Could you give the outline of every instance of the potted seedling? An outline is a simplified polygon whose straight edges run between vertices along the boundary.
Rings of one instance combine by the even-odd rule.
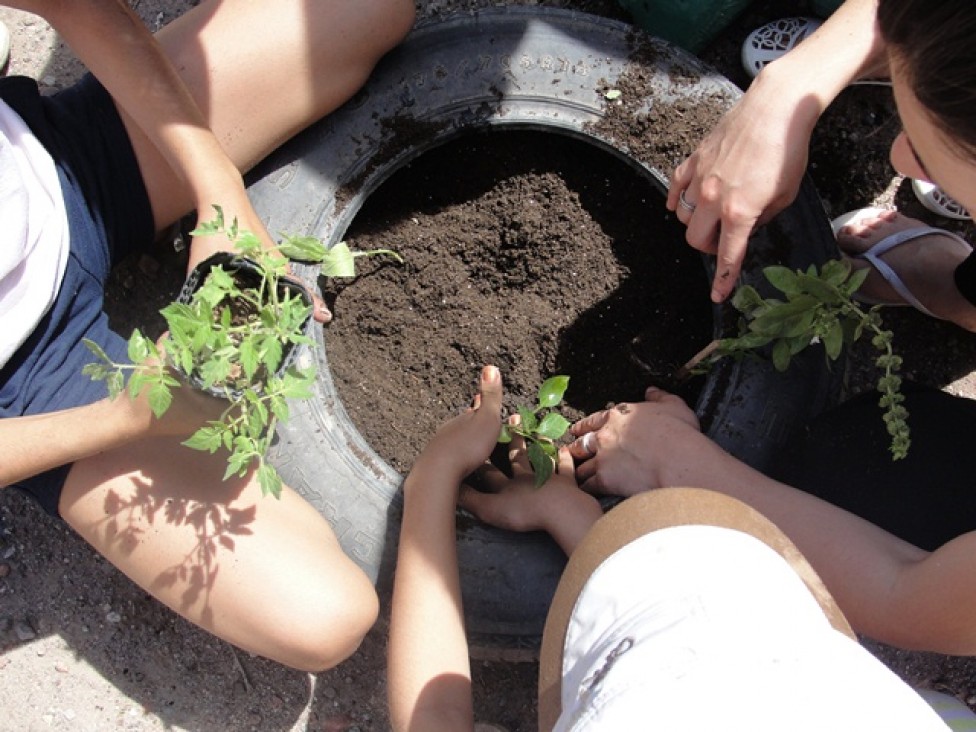
[[[197,226],[192,235],[226,235],[235,252],[220,252],[197,266],[189,276],[177,300],[161,311],[168,329],[158,344],[135,329],[128,342],[129,363],[115,363],[94,341],[84,341],[99,360],[85,366],[82,372],[96,380],[106,380],[110,397],[115,399],[125,388],[133,399],[146,390],[149,405],[157,418],[165,413],[182,381],[228,402],[220,418],[203,426],[183,444],[213,453],[223,448],[229,453],[225,479],[256,467],[262,493],[280,496],[282,479],[264,457],[278,420],[288,420],[288,399],[308,398],[315,375],[315,368],[299,369],[292,364],[300,346],[312,343],[306,333],[312,312],[312,299],[302,284],[288,275],[289,259],[319,264],[321,275],[333,277],[355,277],[355,258],[382,254],[403,261],[391,250],[351,251],[344,242],[330,248],[314,237],[285,235],[279,245],[266,248],[254,233],[239,228],[236,221],[227,224],[220,206],[214,206],[216,218]]]
[[[805,271],[794,271],[784,266],[770,266],[763,270],[765,277],[784,298],[763,298],[753,286],[739,287],[731,303],[741,314],[738,336],[715,340],[684,365],[677,377],[705,371],[718,360],[727,357],[754,357],[757,350],[768,346],[773,366],[780,371],[786,370],[792,358],[812,344],[822,343],[827,359],[835,362],[845,345],[849,346],[866,334],[879,352],[874,362],[881,372],[877,383],[884,422],[891,438],[890,449],[894,460],[906,457],[910,444],[910,435],[899,373],[903,359],[893,352],[893,332],[884,328],[877,304],[865,310],[853,297],[868,274],[867,269],[853,270],[849,263],[841,260],[829,260],[818,270],[813,264]]]
[[[503,445],[509,443],[516,434],[525,440],[528,459],[533,470],[535,487],[539,488],[549,479],[555,470],[557,459],[557,447],[555,443],[565,434],[570,425],[569,421],[553,409],[560,404],[568,386],[569,376],[559,375],[548,379],[539,387],[536,406],[532,407],[521,405],[516,408],[520,419],[517,425],[508,423],[502,425],[498,442]]]

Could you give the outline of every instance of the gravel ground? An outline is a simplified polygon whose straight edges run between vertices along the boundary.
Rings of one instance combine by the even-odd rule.
[[[315,675],[296,672],[240,652],[189,625],[134,586],[69,531],[11,490],[0,493],[0,730],[308,730],[337,731],[386,729],[383,620],[353,659],[331,672]],[[892,316],[901,343],[911,351],[910,370],[936,379],[941,386],[969,397],[975,394],[972,375],[976,355],[970,335],[908,312]],[[7,73],[33,76],[47,92],[65,87],[80,75],[82,68],[44,22],[27,14],[0,7],[0,17],[12,30],[12,59]],[[534,729],[534,663],[474,663],[478,717],[505,725],[511,731]],[[911,682],[947,690],[972,703],[976,700],[976,666],[970,660],[900,652],[869,645]],[[854,168],[874,171],[869,190],[855,195],[860,204],[892,202],[919,214],[884,164],[884,142],[867,145],[878,124],[868,119],[869,134],[854,142],[846,132],[820,146],[846,156],[870,149]],[[745,20],[704,55],[740,85],[747,84],[734,59]],[[148,25],[155,30],[196,3],[187,0],[131,0]],[[157,254],[137,261],[120,286],[137,289],[167,269]],[[422,16],[504,3],[483,0],[435,0],[417,5]],[[523,3],[555,5],[624,17],[612,0]],[[763,13],[796,6],[783,0],[763,0],[752,5]],[[160,285],[146,295],[166,300],[169,285]],[[849,201],[827,194],[827,207],[848,205]]]

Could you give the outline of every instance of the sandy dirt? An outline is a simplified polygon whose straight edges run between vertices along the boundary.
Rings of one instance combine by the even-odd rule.
[[[246,654],[194,628],[141,591],[68,530],[14,491],[0,492],[0,730],[224,730],[349,732],[386,729],[384,657],[385,619],[381,620],[355,657],[331,672],[310,676]],[[887,165],[886,146],[894,132],[890,99],[879,89],[844,93],[814,143],[812,172],[829,208],[836,214],[855,205],[893,202],[917,216],[922,213]],[[897,313],[891,321],[910,352],[909,370],[957,393],[973,397],[974,343],[969,335],[912,313]],[[477,718],[503,725],[512,732],[535,729],[535,664],[474,662]],[[47,93],[67,86],[83,69],[44,22],[26,14],[0,7],[0,17],[13,31],[12,59],[7,73],[34,76]],[[897,672],[916,685],[944,689],[971,703],[976,702],[976,666],[971,660],[895,651],[866,641]],[[138,295],[147,311],[159,309],[179,285],[169,255],[163,249],[128,264],[114,284],[118,292]],[[796,3],[760,1],[702,55],[742,87],[749,83],[737,65],[738,43],[754,24],[778,15]],[[186,0],[132,0],[150,29],[158,28],[195,4]],[[419,7],[422,16],[500,3],[474,0],[434,0]],[[611,0],[540,2],[624,17]]]

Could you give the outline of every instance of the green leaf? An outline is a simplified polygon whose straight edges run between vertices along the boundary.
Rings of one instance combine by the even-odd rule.
[[[551,440],[557,440],[562,437],[570,426],[570,422],[561,415],[554,412],[549,412],[542,420],[536,430],[538,434]]]
[[[533,441],[528,444],[527,454],[534,473],[534,487],[539,488],[550,478],[554,471],[554,463],[551,457],[545,453],[539,443]]]
[[[867,268],[852,271],[848,279],[843,286],[843,290],[848,297],[849,297],[861,287],[869,274],[869,269]]]
[[[189,233],[194,236],[203,235],[211,235],[220,233],[225,229],[224,216],[222,207],[216,204],[211,204],[215,212],[215,218],[206,222],[198,223],[195,229]]]
[[[355,277],[355,259],[346,242],[339,242],[328,249],[326,256],[323,259],[321,270],[322,274],[327,277]]]
[[[224,383],[228,378],[230,374],[232,366],[228,360],[214,358],[200,365],[198,369],[198,375],[205,385],[211,386]]]
[[[851,267],[847,262],[841,259],[832,259],[824,263],[821,268],[821,272],[820,276],[822,280],[836,287],[842,286],[846,281],[851,272]]]
[[[281,422],[287,422],[291,413],[285,399],[278,395],[271,395],[269,399],[269,405],[273,415]]]
[[[101,346],[97,343],[89,339],[85,338],[82,339],[84,344],[97,358],[105,363],[110,365],[113,363]]]
[[[184,445],[193,449],[214,453],[222,446],[223,440],[221,424],[216,425],[212,424],[198,429],[190,438],[182,443]]]
[[[755,288],[749,285],[744,285],[736,290],[731,302],[733,306],[739,311],[745,313],[749,313],[757,307],[763,304],[763,299]]]
[[[551,377],[543,382],[538,393],[538,403],[540,407],[554,407],[561,402],[568,387],[570,376],[559,375]]]
[[[111,370],[108,366],[98,363],[89,363],[82,367],[82,374],[87,376],[94,381],[98,381],[106,379]]]
[[[300,371],[294,369],[290,369],[283,375],[280,391],[284,397],[297,400],[310,398],[312,395],[312,389],[315,378],[314,370]]]
[[[538,425],[538,421],[534,412],[527,407],[520,405],[517,410],[521,420],[518,431],[524,434],[530,434],[534,433]]]
[[[788,295],[793,294],[798,294],[800,290],[798,283],[798,274],[786,267],[778,265],[774,265],[763,268],[763,272],[766,278],[775,288]]]
[[[252,379],[260,364],[259,356],[255,347],[254,342],[250,339],[244,339],[241,343],[239,353],[240,363],[244,370],[245,374],[248,379]]]
[[[261,360],[269,373],[275,373],[281,364],[283,353],[283,347],[281,342],[273,334],[264,338],[259,346],[262,353]]]
[[[815,277],[807,274],[800,274],[798,277],[798,283],[802,292],[809,294],[826,304],[839,304],[843,302],[845,298],[844,294],[834,286]]]
[[[788,344],[785,340],[780,340],[775,343],[772,350],[772,359],[775,369],[781,372],[786,370],[789,365],[791,357],[790,349]]]
[[[262,461],[257,473],[259,483],[264,496],[270,495],[280,499],[283,485],[282,480],[280,476],[273,466]]]
[[[141,333],[137,327],[132,333],[128,342],[127,353],[129,360],[135,364],[139,364],[147,360],[155,349],[152,345],[152,342]]]
[[[799,295],[794,299],[786,303],[780,304],[757,317],[750,324],[750,328],[760,334],[782,337],[789,337],[810,331],[816,312],[817,300],[809,295]]]
[[[162,417],[169,408],[173,400],[173,397],[170,390],[164,383],[156,382],[151,385],[148,395],[148,402],[156,418]]]
[[[318,263],[324,261],[328,255],[328,248],[319,238],[308,236],[299,236],[285,235],[284,240],[279,246],[279,250],[284,256],[298,261]]]
[[[795,355],[799,353],[811,344],[811,339],[809,334],[803,334],[783,339],[786,343],[791,356]]]
[[[125,384],[125,380],[121,371],[116,370],[107,375],[106,379],[106,383],[110,398],[113,399],[117,398],[124,388]]]
[[[501,444],[507,444],[511,442],[513,438],[512,434],[507,423],[503,423],[501,426],[497,442]]]
[[[822,338],[826,354],[831,360],[835,360],[840,356],[844,341],[844,329],[839,321],[834,321]]]
[[[235,246],[243,255],[248,256],[263,250],[264,246],[260,238],[255,233],[248,230],[240,230],[239,235],[234,239]]]

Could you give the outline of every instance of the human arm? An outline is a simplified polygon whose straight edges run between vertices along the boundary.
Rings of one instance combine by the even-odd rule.
[[[502,387],[498,369],[490,365],[481,371],[480,392],[473,408],[442,426],[419,456],[404,483],[404,506],[394,584],[388,656],[388,680],[391,724],[394,730],[426,732],[472,730],[474,725],[467,641],[464,632],[455,532],[455,509],[460,481],[486,461],[499,437]]]
[[[559,449],[557,471],[541,486],[536,489],[523,438],[515,434],[508,454],[514,475],[510,478],[495,467],[488,467],[481,477],[482,491],[469,486],[462,486],[459,505],[486,523],[507,530],[521,532],[542,530],[548,532],[566,554],[570,555],[590,528],[603,515],[598,500],[580,489],[576,481],[573,460],[567,448]],[[518,415],[513,415],[512,421],[517,421]]]
[[[126,393],[115,399],[105,399],[85,406],[38,415],[0,419],[0,450],[5,457],[0,463],[0,486],[6,486],[56,467],[78,461],[96,454],[114,449],[138,439],[150,437],[174,437],[185,440],[208,420],[218,419],[225,403],[184,386],[174,392],[174,398],[169,410],[160,418],[154,417],[145,393],[132,400]]]
[[[976,547],[976,533],[966,534],[929,553],[901,540],[869,522],[809,494],[773,480],[731,456],[700,432],[694,414],[678,397],[653,389],[644,403],[624,405],[589,416],[571,428],[578,438],[588,431],[596,431],[597,454],[581,464],[576,473],[585,489],[600,494],[627,495],[663,486],[692,486],[712,489],[740,499],[763,513],[786,533],[815,568],[857,632],[899,647],[963,655],[976,654],[976,579],[970,566]],[[579,453],[577,443],[570,448]]]
[[[716,270],[711,293],[712,301],[721,302],[731,293],[740,272],[750,234],[757,225],[765,223],[795,199],[807,165],[809,143],[814,126],[825,109],[849,83],[884,64],[884,47],[876,26],[877,0],[847,0],[819,29],[783,57],[765,66],[744,95],[689,157],[674,170],[666,204],[687,226],[686,240],[696,249],[717,255]],[[691,212],[678,205],[680,192],[696,208]]]

